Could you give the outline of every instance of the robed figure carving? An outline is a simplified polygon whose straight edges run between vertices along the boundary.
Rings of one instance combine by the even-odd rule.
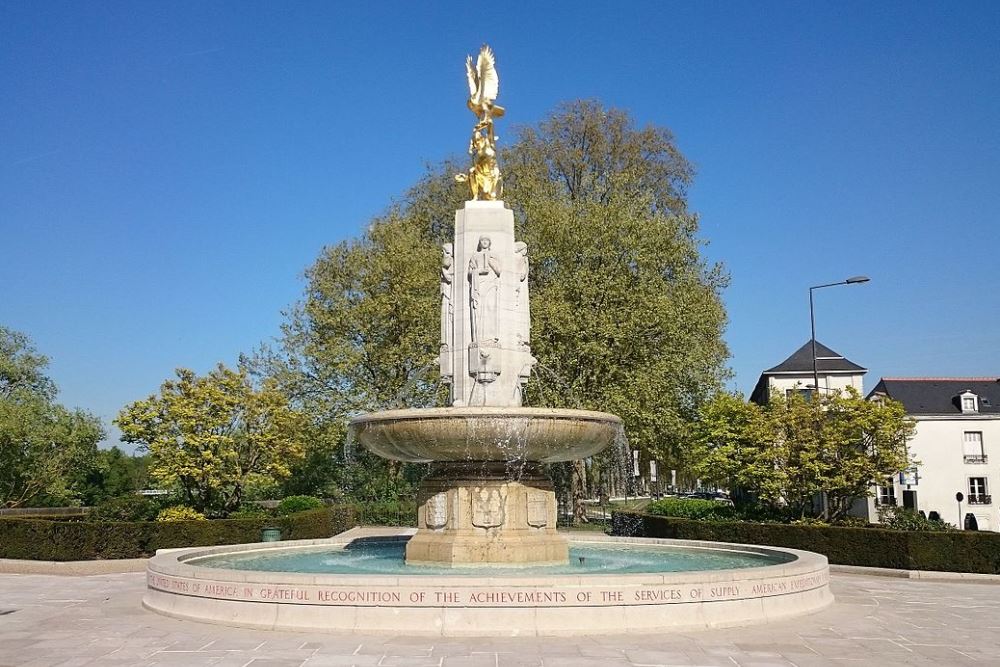
[[[514,272],[517,279],[514,295],[514,308],[517,315],[517,328],[516,333],[517,343],[525,348],[529,342],[529,329],[530,325],[528,283],[529,262],[527,254],[527,244],[519,241],[514,243],[515,263]]]
[[[453,323],[454,319],[453,286],[455,272],[454,265],[453,244],[447,243],[442,246],[443,251],[440,286],[441,300],[441,336],[440,341],[443,351],[453,349]]]
[[[500,258],[491,251],[491,239],[487,236],[483,236],[479,240],[476,252],[469,261],[468,274],[470,282],[471,331],[472,341],[478,343],[499,340],[498,318],[501,264]]]
[[[440,284],[441,304],[440,311],[440,369],[442,381],[447,384],[451,383],[453,375],[453,360],[451,354],[454,344],[454,279],[455,273],[453,247],[453,243],[447,243],[442,246],[443,251]]]

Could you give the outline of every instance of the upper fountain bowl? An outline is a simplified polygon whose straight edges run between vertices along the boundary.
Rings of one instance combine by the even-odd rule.
[[[615,415],[602,412],[565,409],[509,407],[448,407],[442,408],[393,410],[366,414],[351,420],[351,428],[357,440],[374,453],[389,459],[422,463],[437,461],[528,461],[549,463],[587,458],[601,451],[613,442],[621,430],[621,419]]]

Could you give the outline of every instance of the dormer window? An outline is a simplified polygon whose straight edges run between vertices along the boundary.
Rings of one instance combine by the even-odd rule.
[[[978,396],[970,391],[964,391],[959,396],[961,411],[964,413],[971,413],[978,412]]]

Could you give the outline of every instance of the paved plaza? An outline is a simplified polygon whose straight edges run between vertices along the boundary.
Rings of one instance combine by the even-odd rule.
[[[0,575],[0,667],[73,667],[87,665],[215,665],[227,667],[424,666],[457,667],[612,667],[622,665],[798,666],[858,664],[951,665],[969,664],[1000,665],[1000,584],[928,581],[834,574],[831,586],[837,598],[835,605],[816,615],[755,627],[663,635],[574,638],[451,639],[309,634],[244,630],[169,619],[141,609],[140,602],[144,587],[144,574],[133,573],[82,577],[30,575]]]

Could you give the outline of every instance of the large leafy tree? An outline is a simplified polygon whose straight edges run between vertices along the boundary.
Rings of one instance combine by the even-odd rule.
[[[699,419],[693,427],[689,454],[693,471],[704,479],[713,481],[736,491],[736,499],[754,498],[769,504],[786,506],[795,514],[804,515],[814,509],[816,498],[826,497],[823,512],[827,518],[839,518],[847,513],[854,500],[872,495],[875,484],[909,466],[907,443],[915,428],[900,403],[892,401],[869,401],[850,390],[809,402],[796,393],[787,398],[777,396],[766,407],[746,402],[738,395],[720,394],[703,406]]]
[[[718,389],[725,376],[726,348],[721,337],[726,317],[719,297],[727,278],[720,267],[703,262],[696,217],[687,210],[685,194],[693,173],[667,129],[651,127],[638,129],[626,112],[606,109],[590,101],[563,105],[537,127],[523,128],[502,157],[507,183],[505,202],[514,210],[518,236],[529,244],[533,352],[539,360],[538,379],[529,385],[528,401],[539,405],[585,407],[620,413],[632,442],[662,459],[673,460],[686,422],[693,419],[698,405]],[[451,240],[453,215],[467,197],[467,189],[452,178],[460,168],[447,163],[431,171],[358,238],[326,249],[308,271],[306,297],[290,313],[279,347],[257,358],[258,368],[275,379],[333,441],[349,414],[405,404],[418,407],[441,402],[434,362],[438,346],[440,244]],[[395,475],[397,468],[372,458],[366,461]]]
[[[105,435],[99,418],[79,410],[70,410],[55,402],[56,386],[46,374],[48,360],[36,351],[28,336],[0,326],[0,506],[13,507],[31,504],[68,504],[80,501],[73,482],[79,472],[90,468],[97,453],[97,444]]]
[[[91,466],[77,471],[73,484],[85,505],[96,505],[101,502],[113,498],[131,495],[145,487],[147,479],[148,455],[128,455],[116,446],[111,448],[98,450]]]
[[[202,377],[187,369],[177,369],[177,379],[164,381],[159,393],[125,407],[116,419],[124,441],[148,447],[151,456],[150,475],[162,484],[179,490],[188,505],[200,511],[229,512],[239,507],[247,484],[282,480],[291,473],[290,466],[303,456],[302,438],[305,431],[301,414],[289,407],[287,400],[271,380],[265,380],[260,388],[254,388],[246,371],[235,371],[221,365]]]

